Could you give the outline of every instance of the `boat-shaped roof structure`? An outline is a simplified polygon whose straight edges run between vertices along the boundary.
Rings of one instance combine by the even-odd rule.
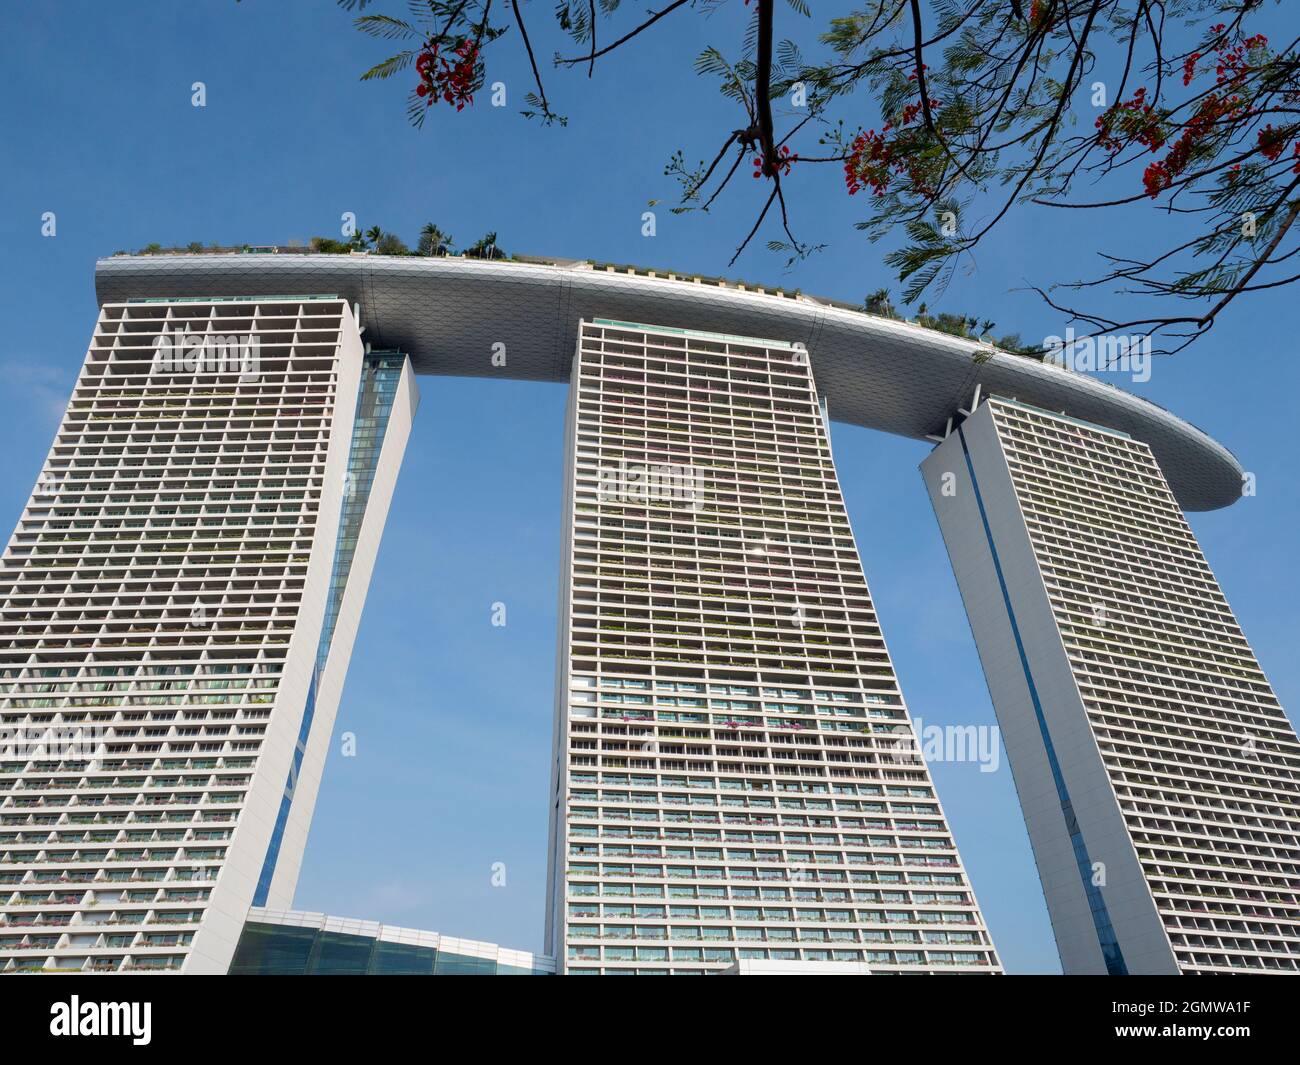
[[[829,300],[717,280],[567,260],[484,260],[459,257],[274,252],[117,255],[97,262],[96,287],[99,304],[154,298],[330,294],[357,303],[367,342],[407,353],[418,373],[569,381],[579,320],[599,318],[805,344],[832,419],[920,439],[938,435],[978,389],[1122,432],[1149,444],[1182,508],[1194,512],[1227,506],[1241,496],[1242,468],[1232,453],[1200,429],[1158,405],[1084,373]],[[492,353],[505,344],[506,365],[493,365]]]

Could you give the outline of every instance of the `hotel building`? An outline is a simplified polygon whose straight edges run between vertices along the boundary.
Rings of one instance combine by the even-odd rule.
[[[991,397],[960,421],[921,466],[963,598],[998,717],[1066,973],[1126,974],[1300,972],[1300,743],[1257,662],[1148,445],[1124,433],[1000,397]]]
[[[366,352],[351,307],[341,298],[146,300],[103,305],[79,378],[34,491],[0,562],[0,951],[0,971],[46,970],[225,972],[251,904],[289,908],[355,630],[417,399],[411,369],[403,355]]]
[[[938,444],[923,468],[976,635],[1067,972],[1295,971],[1298,745],[1189,531],[1182,512],[1227,506],[1240,496],[1242,466],[1222,445],[1166,410],[1085,375],[809,295],[589,262],[277,253],[114,256],[97,264],[98,324],[56,439],[0,562],[0,971],[645,973],[998,973],[1002,969],[915,736],[870,596],[830,451],[829,418]],[[292,909],[294,891],[363,601],[417,403],[415,374],[510,378],[569,383],[557,663],[553,739],[545,926],[546,956]],[[970,391],[999,398],[956,411]]]
[[[832,461],[828,429],[806,350],[786,343],[598,320],[582,323],[569,396],[567,478],[548,942],[565,974],[703,972],[748,960],[867,963],[873,972],[998,971],[997,959],[923,760],[912,754],[910,722],[870,597]]]

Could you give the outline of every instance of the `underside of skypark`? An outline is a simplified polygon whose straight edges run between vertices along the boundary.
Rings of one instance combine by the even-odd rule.
[[[206,253],[114,256],[97,262],[96,290],[99,303],[166,297],[244,297],[328,292],[353,302],[372,347],[407,352],[416,373],[568,382],[581,321],[599,318],[802,344],[807,349],[831,419],[919,439],[941,436],[976,394],[999,395],[1122,432],[1149,445],[1184,511],[1226,507],[1241,496],[1242,468],[1230,451],[1201,430],[1155,404],[1091,376],[899,320],[875,316],[853,306],[796,292],[764,290],[715,279],[566,260],[493,261],[476,259],[285,253],[273,254]]]

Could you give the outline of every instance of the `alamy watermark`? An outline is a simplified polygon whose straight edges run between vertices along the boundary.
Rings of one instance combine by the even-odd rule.
[[[1068,327],[1064,337],[1053,335],[1043,338],[1044,362],[1060,365],[1077,372],[1109,372],[1130,374],[1132,382],[1139,383],[1149,381],[1151,375],[1152,355],[1151,339],[1149,335],[1118,336],[1092,336],[1076,337],[1073,327]]]
[[[258,381],[260,369],[260,338],[257,334],[233,335],[190,334],[181,329],[171,330],[164,328],[155,341],[150,374],[234,374],[241,383]]]
[[[0,727],[0,759],[25,761],[34,759],[55,761],[70,760],[88,760],[93,758],[107,740],[108,729],[102,726],[66,725]]]
[[[886,757],[900,764],[936,763],[940,762],[955,763],[966,762],[978,764],[981,773],[997,772],[1001,761],[1001,741],[999,728],[995,725],[944,725],[926,724],[920,716],[913,717],[913,730],[904,729],[885,734],[887,748]]]
[[[151,1043],[152,1003],[130,1001],[110,1002],[82,1001],[78,995],[72,995],[69,1001],[57,1001],[51,1004],[49,1030],[51,1037],[109,1037],[130,1038],[133,1045],[145,1046]]]
[[[702,505],[704,484],[703,471],[689,465],[673,464],[638,464],[621,460],[617,463],[602,465],[599,471],[598,498],[603,503],[623,503],[644,504],[654,502],[680,503],[695,511]]]

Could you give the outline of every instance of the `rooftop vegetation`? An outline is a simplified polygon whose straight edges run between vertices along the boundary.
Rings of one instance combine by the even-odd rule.
[[[558,260],[506,253],[500,246],[495,230],[458,250],[453,236],[434,223],[427,223],[420,231],[414,250],[395,234],[377,225],[344,239],[313,237],[306,244],[291,242],[287,245],[227,245],[193,243],[169,247],[152,242],[134,254],[221,254],[244,253],[339,254],[365,253],[390,256],[435,257],[454,256],[473,259],[554,264]],[[922,302],[914,319],[897,313],[887,288],[870,293],[860,304],[818,299],[833,306],[904,322],[999,349],[1003,352],[1042,360],[1043,349],[1024,345],[1019,334],[1011,333],[993,339],[994,321],[963,313],[932,311]],[[656,271],[630,265],[591,263],[592,268],[692,281],[798,299],[802,292],[754,285],[740,280]],[[988,361],[992,351],[983,348],[974,355],[976,362]],[[118,250],[117,255],[133,254]]]

